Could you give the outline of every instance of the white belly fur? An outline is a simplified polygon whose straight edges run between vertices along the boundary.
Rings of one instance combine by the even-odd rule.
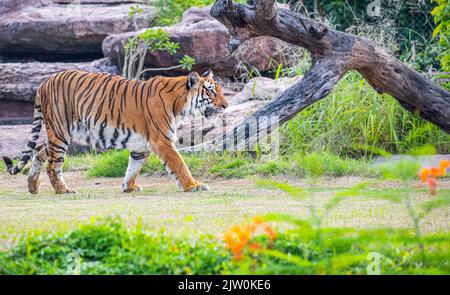
[[[119,149],[117,150],[128,148],[132,151],[137,152],[147,152],[151,149],[145,137],[138,133],[132,131],[124,130],[110,126],[106,126],[103,130],[103,141],[100,136],[101,130],[100,124],[93,126],[89,130],[84,123],[79,122],[72,124],[71,129],[72,138],[71,141],[80,145],[89,146],[100,150],[113,149]],[[117,129],[117,136],[114,140],[114,134]]]

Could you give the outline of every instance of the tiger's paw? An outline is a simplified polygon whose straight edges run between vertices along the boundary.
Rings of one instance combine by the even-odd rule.
[[[76,194],[77,192],[78,191],[65,187],[67,188],[60,189],[62,190],[55,191],[56,194]]]
[[[206,184],[200,183],[196,183],[196,184],[186,189],[185,192],[196,192],[209,190],[209,188]]]
[[[37,194],[39,190],[40,184],[39,178],[31,177],[29,177],[28,180],[28,188],[30,193],[33,194]]]
[[[128,186],[127,184],[122,184],[122,185],[121,189],[123,193],[129,193],[140,192],[142,191],[142,187],[141,186],[136,184]]]

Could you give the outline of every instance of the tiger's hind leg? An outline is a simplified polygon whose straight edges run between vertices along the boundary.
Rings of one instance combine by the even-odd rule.
[[[209,190],[209,188],[207,185],[197,181],[193,178],[188,167],[186,165],[179,153],[173,145],[174,144],[167,144],[162,140],[156,147],[155,151],[158,156],[163,163],[167,171],[177,184],[181,188],[186,192],[195,192]]]
[[[134,192],[138,192],[142,191],[141,186],[137,185],[136,180],[139,175],[149,156],[151,152],[145,152],[141,153],[137,152],[130,152],[129,160],[125,178],[121,186],[122,192],[130,193]]]
[[[34,194],[38,193],[40,184],[40,175],[43,164],[47,161],[48,157],[47,145],[42,144],[37,147],[36,146],[34,157],[33,155],[32,165],[27,178],[29,191],[30,193]]]
[[[63,179],[62,168],[64,162],[64,158],[68,147],[68,143],[55,138],[49,135],[48,150],[48,158],[47,173],[50,179],[51,184],[54,189],[56,194],[63,194],[76,193],[76,191],[67,187]]]

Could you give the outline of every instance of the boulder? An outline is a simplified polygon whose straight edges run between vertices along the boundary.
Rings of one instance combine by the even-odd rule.
[[[8,156],[13,158],[21,156],[21,152],[26,146],[31,133],[32,125],[30,124],[22,124],[20,125],[0,125],[0,138],[2,138],[2,141],[0,141],[0,156]],[[70,142],[67,152],[70,155],[75,155],[81,153],[89,152],[90,148],[88,147],[80,146]],[[42,127],[40,135],[37,141],[37,145],[44,143],[47,138],[46,129]],[[31,109],[31,114],[33,111]]]
[[[1,0],[0,3],[0,16],[2,16],[10,13],[15,12],[28,7],[36,8],[51,5],[53,1],[49,0]]]
[[[227,76],[233,76],[239,73],[247,66],[252,66],[262,73],[276,68],[279,62],[285,64],[291,63],[288,56],[280,49],[288,45],[280,40],[269,37],[258,37],[247,41],[231,56],[227,47],[231,36],[225,26],[209,15],[210,7],[203,8],[190,8],[184,14],[181,22],[173,26],[162,28],[171,35],[171,40],[180,44],[180,48],[175,56],[171,56],[165,52],[157,51],[148,53],[145,60],[145,68],[164,68],[178,65],[181,58],[186,54],[196,59],[194,70],[199,71],[205,71],[212,68],[216,73]],[[120,68],[124,58],[124,46],[129,38],[137,36],[144,31],[110,35],[103,41],[103,52],[104,56],[112,58]],[[178,68],[177,73],[184,72]]]
[[[148,3],[148,0],[53,0],[53,3],[60,4],[70,4],[74,3],[89,4],[113,4],[132,3]]]
[[[0,101],[26,101],[30,102],[34,101],[36,90],[43,81],[51,75],[64,70],[73,70],[71,69],[99,72],[105,72],[117,74],[118,72],[117,68],[107,59],[103,59],[92,62],[80,63],[43,63],[39,62],[21,63],[0,63]]]
[[[108,35],[136,30],[134,24],[128,15],[130,8],[134,3],[112,5],[102,4],[82,4],[76,3],[69,5],[52,5],[39,8],[26,8],[16,12],[4,15],[0,19],[0,53],[12,53],[16,54],[27,53],[81,54],[101,53],[101,46],[103,39]],[[136,22],[139,28],[148,27],[156,15],[156,8],[146,5],[139,5],[145,11],[136,18]]]
[[[191,146],[192,144],[192,138],[194,138],[194,145],[209,141],[220,135],[225,131],[229,131],[243,121],[247,117],[263,106],[280,93],[284,91],[298,81],[300,78],[285,78],[277,80],[261,77],[250,80],[239,93],[233,93],[226,90],[225,94],[229,101],[229,107],[221,114],[212,119],[206,119],[201,117],[190,120],[184,120],[179,123],[177,127],[177,146],[181,148]]]
[[[264,77],[252,78],[245,86],[244,86],[242,90],[233,97],[233,101],[237,103],[241,103],[253,100],[271,100],[298,81],[298,78],[280,78],[276,80]]]

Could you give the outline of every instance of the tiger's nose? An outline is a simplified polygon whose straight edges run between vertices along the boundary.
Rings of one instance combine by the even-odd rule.
[[[222,108],[225,109],[228,107],[228,102],[227,101],[223,101],[221,105]]]

